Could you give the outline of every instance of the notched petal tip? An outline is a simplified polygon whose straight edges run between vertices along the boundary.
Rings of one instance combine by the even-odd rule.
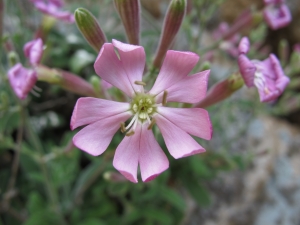
[[[145,182],[149,182],[155,179],[160,173],[159,174],[155,174],[151,176],[144,180],[142,181]]]
[[[138,183],[137,177],[126,171],[118,170],[124,177],[133,183]]]
[[[114,46],[115,47],[120,50],[124,52],[132,51],[136,49],[143,48],[142,46],[129,44],[123,43],[115,39],[112,39],[112,43]]]

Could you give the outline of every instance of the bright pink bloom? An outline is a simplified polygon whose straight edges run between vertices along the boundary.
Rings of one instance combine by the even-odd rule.
[[[143,47],[125,44],[113,39],[113,43],[105,43],[101,49],[94,65],[96,73],[104,80],[123,91],[131,99],[130,103],[117,102],[94,98],[80,98],[76,103],[71,120],[71,128],[74,129],[81,126],[87,125],[73,137],[74,145],[92,155],[97,156],[101,154],[106,150],[114,135],[120,128],[126,135],[116,150],[113,162],[114,167],[131,182],[137,182],[137,171],[139,165],[143,182],[150,181],[168,168],[169,164],[167,157],[157,142],[152,131],[152,126],[156,123],[161,132],[170,153],[175,159],[206,151],[189,135],[193,135],[208,140],[212,137],[212,127],[207,110],[196,108],[171,108],[163,106],[166,101],[193,103],[199,102],[206,94],[209,71],[204,71],[193,75],[187,76],[199,60],[197,55],[190,52],[168,51],[165,58],[159,74],[153,87],[149,92],[145,92],[142,79],[145,63],[145,53]],[[124,124],[131,116],[132,118],[127,126]],[[114,52],[116,47],[118,55]]]
[[[279,61],[275,55],[271,54],[268,58],[263,61],[255,60],[249,60],[246,54],[249,51],[250,45],[248,38],[244,37],[241,41],[239,46],[240,54],[238,60],[241,75],[243,76],[245,83],[248,87],[257,86],[260,97],[260,102],[269,102],[277,99],[281,95],[288,84],[289,84],[290,80],[284,73]]]
[[[69,12],[65,11],[62,11],[63,4],[63,0],[31,0],[31,1],[37,9],[43,13],[47,14],[58,19],[66,22],[71,23],[75,22],[75,19],[73,14]]]
[[[20,63],[19,63],[14,66],[8,71],[8,78],[11,86],[17,96],[21,99],[25,99],[30,91],[32,89],[35,84],[37,80],[37,76],[35,71],[33,70],[27,69],[23,67]]]
[[[292,19],[290,11],[286,4],[285,5],[283,0],[265,0],[266,7],[264,8],[263,12],[266,23],[268,24],[271,29],[276,30],[283,27],[287,26],[291,21]]]
[[[23,48],[25,56],[29,59],[31,65],[34,65],[39,64],[42,57],[43,51],[43,44],[42,39],[38,38],[38,39],[33,40],[25,44]]]

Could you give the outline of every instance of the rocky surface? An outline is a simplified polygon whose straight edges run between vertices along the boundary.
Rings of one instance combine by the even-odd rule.
[[[244,172],[238,171],[229,174],[225,174],[211,184],[211,190],[214,196],[214,203],[212,207],[208,209],[196,209],[188,224],[221,225],[300,225],[300,129],[283,121],[269,117],[261,117],[251,122],[244,138],[246,149],[252,157],[251,167]]]

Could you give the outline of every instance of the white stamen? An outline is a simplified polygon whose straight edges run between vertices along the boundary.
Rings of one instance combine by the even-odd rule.
[[[265,87],[265,80],[262,73],[259,71],[258,70],[255,74],[254,82],[255,86],[261,89],[264,87]]]
[[[150,118],[148,114],[146,114],[147,116],[148,123],[151,124],[151,122]]]
[[[135,121],[135,119],[136,121],[139,114],[137,112],[133,118],[132,118],[131,122],[127,125],[125,129],[126,129],[126,130],[130,128]]]
[[[152,102],[148,97],[146,100],[147,105],[148,104],[152,104]]]
[[[142,112],[139,114],[139,118],[142,119],[146,119],[146,118],[148,114],[146,112]]]
[[[138,119],[136,119],[134,124],[132,130],[135,131],[138,121]]]

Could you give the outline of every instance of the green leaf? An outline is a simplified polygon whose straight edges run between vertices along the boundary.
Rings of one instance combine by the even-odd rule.
[[[211,202],[211,199],[210,194],[206,188],[196,182],[188,182],[184,184],[186,185],[185,186],[191,195],[196,201],[200,206],[205,207],[209,206]]]
[[[85,67],[93,63],[95,60],[96,59],[94,54],[92,54],[84,50],[78,50],[72,57],[70,61],[70,65],[71,69],[74,73],[78,73]]]
[[[162,186],[159,191],[159,194],[161,198],[169,203],[174,207],[179,210],[179,211],[184,212],[186,206],[185,203],[184,199],[176,192],[173,190],[169,188]]]

